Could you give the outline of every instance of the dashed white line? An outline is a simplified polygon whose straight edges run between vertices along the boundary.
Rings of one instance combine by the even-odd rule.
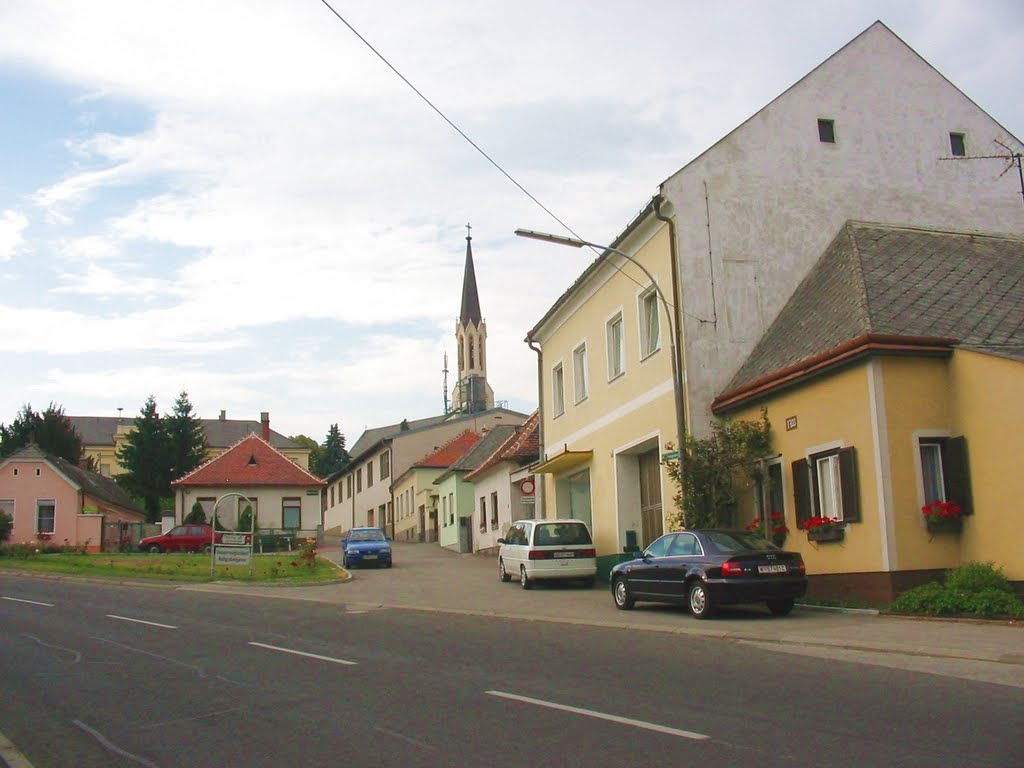
[[[316,659],[344,665],[356,665],[356,662],[290,649],[251,641],[247,644],[257,647]]]
[[[669,727],[657,724],[585,709],[560,704],[499,691],[486,691],[487,694],[498,697],[595,718],[636,727],[661,733],[697,740],[703,740],[711,738],[703,734]]]
[[[55,604],[25,599],[3,596],[0,599],[16,602],[24,603],[48,607],[54,607]]]
[[[177,629],[177,626],[159,623],[111,614],[107,614],[106,617],[114,619],[129,622],[142,624],[162,628],[173,629]]]

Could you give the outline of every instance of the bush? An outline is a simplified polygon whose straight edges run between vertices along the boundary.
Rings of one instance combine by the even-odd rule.
[[[1024,605],[1016,596],[1001,570],[992,563],[969,563],[947,573],[944,583],[931,582],[907,591],[891,604],[890,610],[897,613],[935,615],[963,615],[979,617],[1024,617]]]
[[[0,510],[0,542],[6,541],[10,536],[13,526],[13,518],[5,510]]]
[[[186,524],[206,524],[206,515],[201,503],[197,500],[193,505],[189,513],[183,521]]]

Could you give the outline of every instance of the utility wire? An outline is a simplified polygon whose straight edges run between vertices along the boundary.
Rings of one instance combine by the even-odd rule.
[[[358,31],[326,0],[320,0],[336,18],[340,21],[425,103],[482,156],[496,169],[530,199],[574,237],[580,240],[586,240],[578,234],[566,223],[530,192],[499,164],[428,98]],[[609,260],[614,268],[641,288],[648,287],[626,273],[620,267]],[[591,246],[587,246],[600,255],[601,249]]]

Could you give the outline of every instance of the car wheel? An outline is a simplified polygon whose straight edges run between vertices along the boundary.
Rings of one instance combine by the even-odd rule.
[[[612,589],[613,597],[616,607],[621,610],[630,610],[635,606],[635,601],[627,581],[624,577],[618,577],[615,582]]]
[[[525,566],[520,566],[520,583],[521,587],[525,590],[531,589],[533,585],[531,581],[528,577],[526,571]]]
[[[159,554],[161,551],[159,545],[153,544],[148,547],[148,552],[154,554]]]
[[[511,575],[507,573],[503,559],[499,558],[498,567],[499,577],[502,582],[509,582],[511,579]]]
[[[715,611],[715,606],[712,598],[706,586],[703,582],[698,580],[693,582],[689,590],[689,597],[688,602],[690,610],[693,616],[698,619],[706,619],[711,617]]]
[[[349,562],[347,557],[343,557],[343,568],[348,569],[350,568]]]
[[[785,616],[791,613],[794,607],[794,598],[779,598],[775,599],[767,600],[767,605],[771,613],[776,616]]]

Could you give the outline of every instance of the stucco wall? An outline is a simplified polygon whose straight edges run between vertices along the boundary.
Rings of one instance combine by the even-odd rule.
[[[678,227],[689,404],[692,428],[701,437],[708,431],[711,401],[725,386],[800,281],[848,218],[891,223],[1013,233],[1024,233],[1024,211],[1015,174],[999,176],[1004,164],[1000,160],[964,161],[942,160],[950,155],[949,132],[965,132],[968,154],[991,154],[1001,151],[994,138],[1019,148],[1007,132],[881,25],[875,25],[663,184],[662,192],[673,206]],[[836,144],[821,143],[817,131],[817,118],[835,119]]]
[[[0,472],[0,499],[14,499],[14,524],[10,539],[13,543],[29,542],[37,539],[37,502],[41,500],[53,500],[55,504],[55,515],[54,532],[50,540],[55,544],[78,543],[77,516],[80,511],[80,493],[47,463],[42,461],[9,461]]]
[[[320,489],[298,488],[263,487],[256,486],[225,489],[221,487],[193,487],[177,490],[176,523],[181,523],[183,515],[187,515],[198,498],[210,498],[219,499],[229,492],[238,493],[250,499],[255,499],[258,524],[261,529],[282,528],[283,516],[282,510],[284,498],[301,498],[301,530],[314,531],[320,524]],[[245,502],[235,497],[228,497],[217,506],[217,513],[223,525],[233,529],[237,522],[237,514],[245,507]],[[316,490],[315,495],[308,495],[307,490]]]

